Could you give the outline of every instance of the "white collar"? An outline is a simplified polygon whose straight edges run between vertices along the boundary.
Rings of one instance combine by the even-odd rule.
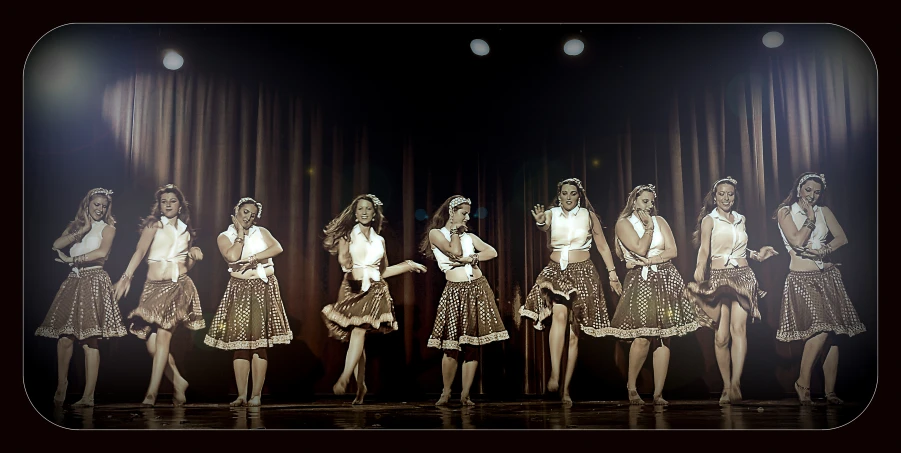
[[[716,207],[708,214],[713,218],[719,220],[729,223],[727,218],[720,215]],[[735,211],[731,211],[734,218],[734,222],[732,224],[736,225],[742,223],[745,217]]]
[[[796,202],[792,204],[791,208],[791,212],[793,213],[806,214],[804,211],[797,202]],[[818,205],[814,205],[812,210],[816,213],[820,210],[820,206]]]
[[[375,231],[375,229],[370,226],[370,232],[368,240],[362,232],[362,227],[360,223],[356,223],[354,227],[351,232],[351,235],[358,235],[368,242],[372,243],[373,241],[379,235]]]
[[[245,236],[250,236],[254,234],[259,228],[259,227],[255,225],[246,230]],[[229,234],[237,236],[237,231],[234,226],[233,224],[229,225],[228,229],[226,231],[227,234]]]
[[[574,210],[569,211],[569,213],[567,216],[567,212],[562,206],[558,206],[560,209],[560,216],[566,218],[571,218],[577,216],[579,212],[582,208],[578,206],[573,209]]]
[[[187,225],[179,219],[177,219],[176,229],[179,234],[183,233],[187,229]],[[160,220],[164,227],[168,225],[172,221],[167,217],[162,215]]]

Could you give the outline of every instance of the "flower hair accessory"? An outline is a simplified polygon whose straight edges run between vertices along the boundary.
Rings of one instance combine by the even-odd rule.
[[[379,198],[372,194],[366,194],[365,196],[372,200],[373,204],[377,206],[383,206],[383,204]]]
[[[471,200],[467,198],[460,196],[459,196],[455,198],[449,203],[449,211],[452,216],[454,209],[458,206],[462,204],[471,204]]]
[[[814,178],[819,178],[822,182],[822,189],[825,190],[827,186],[825,176],[824,174],[808,173],[801,177],[797,187],[797,194],[800,198],[800,190],[802,185],[809,179]]]
[[[645,190],[652,192],[655,196],[657,195],[656,188],[653,184],[649,184],[645,185],[641,185],[637,186],[633,189],[633,192],[638,193]]]
[[[242,205],[246,203],[251,203],[255,204],[258,209],[256,216],[257,219],[261,218],[263,208],[262,204],[258,202],[252,198],[248,197],[244,197],[239,200],[234,209],[237,210]]]
[[[106,189],[102,188],[98,188],[93,190],[89,195],[93,197],[95,195],[101,194],[111,198],[114,192],[111,190]]]
[[[718,185],[724,182],[728,182],[735,186],[736,184],[737,186],[737,180],[736,180],[730,176],[725,177],[727,178],[723,178],[717,181],[713,184],[712,189],[715,190]]]
[[[570,183],[574,183],[579,189],[584,191],[584,189],[581,181],[577,178],[570,178],[566,179],[561,182],[561,186],[564,184]]]

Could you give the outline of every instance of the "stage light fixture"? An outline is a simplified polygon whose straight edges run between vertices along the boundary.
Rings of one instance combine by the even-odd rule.
[[[763,36],[762,41],[765,46],[769,48],[774,48],[778,47],[782,45],[784,41],[784,37],[781,33],[774,31],[770,31]]]
[[[479,56],[484,56],[488,54],[490,50],[488,44],[484,40],[480,39],[475,39],[470,42],[470,47],[473,53]]]
[[[184,58],[173,50],[166,50],[163,60],[163,64],[167,69],[174,70],[181,68],[184,63]]]
[[[582,53],[584,49],[584,44],[581,40],[577,39],[569,39],[564,45],[563,49],[566,54],[572,56],[576,56]]]

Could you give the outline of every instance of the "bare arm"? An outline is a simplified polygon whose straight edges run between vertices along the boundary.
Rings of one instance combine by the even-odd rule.
[[[351,269],[353,265],[352,258],[349,252],[349,245],[348,241],[344,238],[338,238],[338,260],[340,265],[345,269]]]
[[[115,285],[115,300],[118,301],[129,292],[132,276],[149,249],[153,241],[156,232],[160,227],[160,222],[155,223],[147,226],[143,229],[135,251],[123,275]]]
[[[89,220],[84,226],[74,233],[70,233],[69,231],[72,226],[72,222],[71,221],[58,239],[53,242],[53,250],[60,250],[79,241],[82,237],[90,231],[92,224]]]
[[[217,239],[217,245],[222,256],[225,261],[230,264],[239,260],[242,253],[244,242],[242,241],[238,241],[232,242],[227,235],[221,233]]]
[[[115,236],[116,230],[114,226],[106,225],[101,233],[102,236],[101,243],[98,249],[79,256],[72,256],[73,259],[78,258],[83,263],[87,263],[104,258],[108,255]]]
[[[710,256],[710,243],[713,224],[713,220],[708,216],[703,219],[701,224],[700,241],[700,246],[698,252],[696,268],[694,275],[695,281],[699,282],[703,281],[706,270],[707,263]]]
[[[497,251],[474,234],[469,233],[470,237],[473,242],[474,247],[477,252],[476,254],[479,262],[486,261],[496,258],[498,255]],[[470,264],[473,260],[469,257],[464,257],[459,262]]]
[[[618,238],[628,250],[640,256],[646,256],[653,238],[653,229],[646,229],[644,233],[640,238],[628,219],[621,219],[617,221],[615,228],[616,233],[615,238]]]
[[[459,235],[451,234],[451,238],[449,242],[439,229],[432,229],[429,234],[429,239],[431,244],[441,250],[445,255],[459,257],[462,253],[462,247]]]
[[[846,235],[839,223],[832,212],[828,207],[822,207],[827,226],[835,238],[827,245],[834,251],[849,243]]]
[[[807,243],[812,232],[812,229],[802,226],[799,230],[796,226],[791,216],[790,208],[786,206],[787,207],[780,208],[777,214],[777,220],[779,225],[789,244],[795,247],[804,247]]]
[[[657,220],[664,239],[664,251],[659,255],[650,259],[650,264],[656,264],[668,261],[674,259],[677,255],[677,248],[671,228],[663,217],[657,216]]]
[[[609,273],[612,273],[615,277],[615,267],[611,252],[608,244],[603,233],[599,219],[593,212],[589,212],[592,220],[592,234],[597,248],[601,255],[607,269]]]
[[[423,265],[412,261],[413,260],[405,260],[404,262],[391,266],[388,265],[387,254],[383,256],[382,263],[382,271],[381,275],[382,279],[410,272],[426,272],[427,268]],[[382,242],[384,247],[384,238]]]
[[[279,242],[275,239],[267,229],[260,227],[260,232],[263,236],[264,243],[269,246],[263,251],[253,255],[258,261],[265,260],[276,256],[282,253],[283,249]],[[339,251],[340,249],[340,243],[339,245]]]

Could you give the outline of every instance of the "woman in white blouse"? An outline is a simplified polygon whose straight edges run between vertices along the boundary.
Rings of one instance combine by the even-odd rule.
[[[454,195],[446,200],[431,217],[430,224],[420,244],[420,251],[428,258],[436,261],[441,271],[445,274],[446,284],[439,301],[435,323],[426,346],[444,350],[442,362],[443,392],[436,406],[447,406],[451,393],[451,389],[461,357],[463,371],[461,405],[474,406],[469,394],[478,364],[481,346],[492,342],[505,340],[509,337],[498,310],[495,296],[478,263],[497,258],[496,250],[477,236],[468,232],[466,226],[471,208],[471,200],[460,195]]]
[[[58,339],[57,350],[58,383],[54,403],[62,406],[66,396],[68,370],[75,342],[81,344],[85,357],[85,385],[83,397],[72,406],[93,406],[100,359],[97,340],[128,335],[113,293],[110,277],[103,268],[115,236],[115,220],[112,213],[112,190],[96,188],[89,191],[81,202],[75,218],[53,244],[53,249],[60,257],[56,260],[69,264],[72,269],[60,287],[44,320],[34,335]],[[68,256],[61,250],[70,246]]]
[[[832,253],[849,242],[844,231],[825,201],[826,179],[824,175],[809,172],[800,175],[787,197],[777,209],[775,215],[784,244],[790,255],[790,271],[784,286],[780,320],[776,339],[785,342],[804,340],[799,376],[793,385],[802,405],[810,404],[810,377],[814,363],[818,358],[822,358],[827,404],[843,404],[834,391],[839,357],[837,335],[852,336],[866,331],[845,290],[841,273],[832,258]],[[831,232],[832,240],[826,241]]]
[[[611,288],[618,294],[622,294],[622,287],[615,272],[612,255],[604,235],[600,221],[587,197],[581,181],[576,178],[568,178],[557,183],[556,206],[546,212],[543,205],[535,205],[532,214],[539,229],[548,233],[548,246],[552,250],[549,263],[539,274],[519,314],[533,320],[535,329],[542,330],[545,322],[552,322],[549,337],[551,361],[551,374],[547,386],[548,391],[555,392],[559,389],[559,376],[567,325],[571,327],[566,370],[561,394],[564,403],[570,403],[569,386],[578,353],[578,339],[581,332],[597,337],[611,334],[605,300],[598,273],[589,256],[593,240],[607,268]]]
[[[181,190],[172,183],[159,188],[156,192],[150,215],[143,220],[141,234],[136,250],[120,280],[115,284],[116,301],[129,293],[132,278],[141,261],[147,256],[147,278],[137,307],[126,317],[130,321],[129,332],[146,341],[148,352],[153,358],[151,377],[142,405],[155,406],[160,383],[164,374],[172,382],[174,389],[173,404],[179,407],[185,405],[188,383],[180,373],[169,350],[172,334],[178,326],[183,325],[192,330],[200,330],[205,326],[198,294],[195,285],[187,273],[203,256],[199,247],[192,247],[196,235],[191,226],[190,208]]]
[[[259,406],[268,364],[267,348],[279,344],[289,344],[293,338],[281,297],[272,259],[283,251],[282,246],[267,229],[256,225],[257,220],[262,216],[263,205],[252,198],[246,197],[240,199],[235,207],[231,225],[216,240],[222,257],[229,265],[230,279],[205,339],[205,344],[220,349],[233,351],[233,367],[239,396],[229,405],[234,406]],[[253,381],[251,399],[247,399],[248,376],[252,372]]]
[[[770,246],[762,247],[759,252],[747,249],[746,219],[734,209],[738,204],[737,180],[727,177],[715,182],[704,199],[693,237],[693,244],[699,247],[694,277],[695,281],[687,284],[684,295],[697,304],[700,323],[705,326],[715,328],[715,355],[724,385],[719,404],[728,404],[741,401],[740,381],[747,350],[746,322],[749,316],[753,320],[759,320],[758,298],[765,296],[766,292],[759,290],[755,275],[748,265],[747,257],[762,262],[778,253]],[[709,279],[705,278],[709,268]]]
[[[353,404],[362,404],[367,390],[365,383],[365,372],[366,356],[364,348],[365,336],[369,331],[388,333],[398,328],[391,296],[385,278],[409,272],[426,272],[426,267],[409,259],[400,264],[389,266],[383,237],[379,235],[383,223],[382,202],[372,194],[359,195],[335,218],[324,229],[324,246],[331,254],[336,255],[345,275],[339,290],[338,301],[322,308],[322,316],[331,336],[343,342],[349,342],[344,370],[333,388],[334,394],[344,394],[352,373],[356,377],[357,391]]]

